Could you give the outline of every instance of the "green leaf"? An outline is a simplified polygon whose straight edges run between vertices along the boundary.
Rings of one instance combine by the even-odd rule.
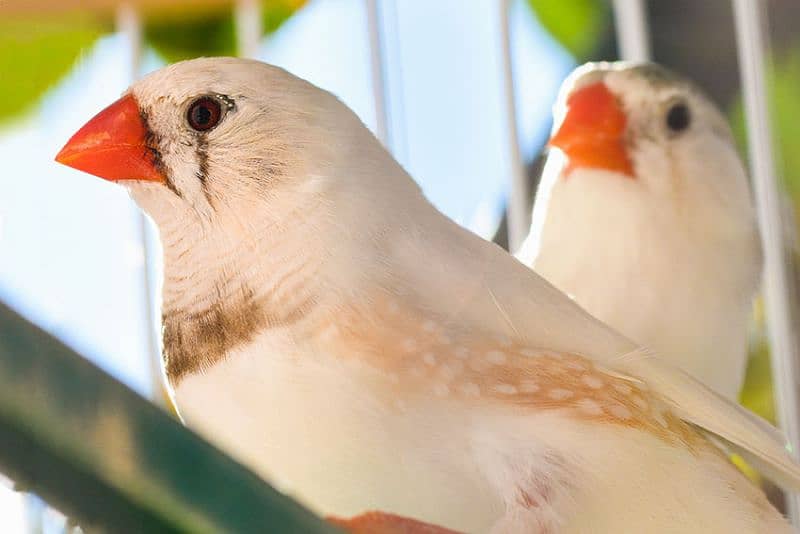
[[[72,16],[59,18],[15,19],[6,17],[0,20],[0,123],[20,116],[34,107],[44,93],[69,72],[82,52],[89,48],[99,36],[111,29],[110,23],[87,17]]]
[[[573,55],[579,60],[584,60],[589,56],[599,41],[607,25],[609,10],[606,2],[598,0],[528,0],[528,3],[545,29]]]
[[[148,17],[145,22],[144,34],[146,42],[152,46],[166,61],[173,62],[201,56],[229,56],[236,55],[236,39],[233,12],[231,6],[223,9],[210,10],[204,9],[182,9],[178,11],[164,12]],[[267,34],[274,31],[304,4],[306,0],[267,0],[262,3],[262,25]]]

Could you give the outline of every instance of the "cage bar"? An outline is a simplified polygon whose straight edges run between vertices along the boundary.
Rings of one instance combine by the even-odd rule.
[[[158,404],[164,405],[164,397],[161,393],[163,389],[163,378],[161,368],[159,329],[160,322],[157,302],[155,295],[157,288],[154,264],[157,237],[145,215],[137,209],[137,216],[143,255],[143,270],[142,287],[145,307],[144,314],[145,330],[148,352],[147,356],[150,379],[151,399]],[[128,1],[118,6],[115,16],[116,29],[128,42],[128,54],[124,62],[128,69],[127,80],[129,84],[139,78],[143,52],[142,21],[136,7]]]
[[[619,55],[621,59],[629,61],[649,61],[651,58],[650,39],[644,0],[613,0],[613,7]]]
[[[387,149],[391,147],[389,130],[388,93],[385,65],[385,45],[382,27],[379,0],[365,0],[366,20],[370,53],[370,65],[376,132],[376,136]]]
[[[237,53],[240,57],[251,58],[256,58],[258,57],[263,29],[260,4],[258,0],[237,0],[234,8],[235,30],[237,42]]]
[[[520,248],[528,233],[530,225],[530,217],[532,206],[532,197],[528,181],[525,163],[520,152],[516,102],[514,88],[513,61],[511,47],[511,18],[515,0],[501,0],[499,17],[500,23],[502,77],[504,104],[506,121],[509,168],[511,175],[511,184],[507,212],[509,250],[515,252]]]
[[[771,348],[772,371],[778,420],[795,455],[800,451],[800,420],[798,411],[797,366],[797,345],[794,333],[792,298],[795,293],[789,269],[792,263],[787,253],[782,216],[782,198],[775,169],[774,153],[766,83],[766,62],[769,53],[764,34],[766,20],[763,3],[756,0],[733,0],[734,16],[748,138],[749,160],[764,254],[763,292],[767,317],[767,331]],[[797,495],[789,495],[787,501],[790,517],[795,527],[800,526],[800,502]]]

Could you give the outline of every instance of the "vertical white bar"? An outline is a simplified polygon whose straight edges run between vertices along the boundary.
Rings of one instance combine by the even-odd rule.
[[[146,307],[145,314],[146,333],[149,351],[148,359],[151,378],[151,400],[157,404],[161,405],[165,402],[162,393],[164,389],[161,365],[158,308],[156,294],[155,270],[152,265],[156,239],[144,213],[138,213],[143,255],[143,277],[142,281]],[[128,79],[130,83],[139,78],[143,46],[141,20],[137,11],[131,3],[125,2],[120,4],[116,12],[116,29],[128,42],[128,56],[125,62],[128,68]]]
[[[398,10],[408,8],[408,4],[399,4],[392,0],[364,0],[368,42],[370,49],[370,64],[374,105],[376,120],[376,135],[401,165],[409,166],[409,159],[404,106],[403,63],[401,55],[401,41]]]
[[[129,71],[129,81],[132,82],[138,78],[141,60],[142,40],[142,36],[141,21],[135,8],[129,2],[123,2],[117,7],[115,23],[117,32],[124,35],[129,45],[129,55],[126,59]]]
[[[388,102],[388,92],[385,67],[385,45],[383,37],[379,0],[365,0],[365,4],[370,52],[370,64],[373,96],[376,125],[376,135],[386,148],[391,150],[391,143],[388,125],[389,121]]]
[[[240,57],[253,58],[257,58],[258,56],[263,29],[260,4],[258,0],[237,0],[234,11],[235,21],[235,28],[237,43],[237,53]]]
[[[614,0],[613,4],[618,48],[621,59],[629,61],[647,61],[651,60],[650,39],[644,0]]]
[[[27,534],[45,534],[44,521],[46,512],[48,507],[46,503],[35,494],[31,493],[27,493],[23,495],[19,494],[20,502],[24,508],[25,521],[24,530]],[[23,488],[19,488],[13,487],[8,490],[18,492],[27,491]]]
[[[772,357],[772,374],[776,395],[775,399],[779,422],[796,457],[800,448],[800,425],[797,381],[798,373],[797,348],[793,330],[793,314],[791,298],[794,294],[786,248],[782,217],[782,199],[775,170],[771,125],[765,78],[769,51],[764,33],[766,22],[763,3],[759,0],[733,0],[736,33],[748,137],[749,158],[765,258],[764,283],[764,296],[767,315],[767,325]],[[798,514],[800,503],[798,495],[788,494],[787,501],[790,517],[796,528],[800,525]]]
[[[503,71],[504,97],[505,104],[508,153],[511,175],[511,183],[510,196],[507,211],[509,250],[513,252],[517,251],[523,242],[529,230],[532,199],[529,189],[526,168],[520,152],[514,85],[513,69],[511,51],[511,39],[510,20],[512,7],[515,0],[501,0],[500,4],[501,48],[501,59]]]

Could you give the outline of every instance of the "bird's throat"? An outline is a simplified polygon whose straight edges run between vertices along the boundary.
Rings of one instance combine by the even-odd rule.
[[[265,330],[293,325],[304,320],[315,306],[315,266],[299,253],[279,258],[248,242],[234,243],[221,239],[214,241],[207,235],[202,239],[193,240],[186,234],[174,239],[161,233],[165,251],[162,320],[165,371],[173,387],[188,374],[203,371],[228,357],[231,353]]]

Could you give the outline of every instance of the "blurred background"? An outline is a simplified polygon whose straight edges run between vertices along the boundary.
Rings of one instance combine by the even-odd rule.
[[[484,237],[508,247],[508,206],[530,207],[550,126],[551,108],[561,81],[580,62],[643,54],[696,80],[727,113],[747,158],[747,134],[733,4],[730,0],[510,0],[128,0],[0,0],[0,298],[155,403],[167,404],[160,380],[157,303],[154,294],[159,274],[160,250],[152,229],[123,190],[52,162],[56,151],[91,116],[117,98],[132,80],[167,63],[198,56],[243,55],[274,63],[336,94],[359,115],[418,181],[429,198],[452,219]],[[780,181],[780,214],[792,288],[796,253],[794,212],[800,201],[800,2],[796,0],[743,0],[762,5],[767,20],[764,79],[773,128],[775,169]],[[11,483],[0,484],[0,531],[7,533],[62,532],[69,529],[63,517],[32,495],[11,491]],[[748,379],[742,402],[775,422],[768,337],[761,300],[755,305]],[[645,49],[626,53],[625,35],[642,30]],[[789,304],[798,301],[793,289],[786,289]]]

